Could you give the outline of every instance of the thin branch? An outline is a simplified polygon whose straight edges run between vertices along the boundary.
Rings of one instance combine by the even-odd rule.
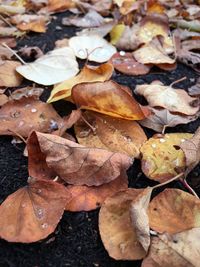
[[[188,184],[186,178],[182,178],[184,179],[180,179],[181,183],[187,188],[189,192],[199,199],[198,195],[196,193],[192,187]]]
[[[27,64],[16,52],[9,47],[6,43],[2,43],[3,46],[5,47],[11,52],[19,59],[22,64],[26,65]]]
[[[185,77],[183,77],[173,82],[168,86],[172,87],[174,85],[187,79],[186,75]]]
[[[158,188],[165,185],[170,183],[176,180],[182,178],[180,177],[184,176],[184,173],[183,172],[174,177],[169,180],[167,180],[167,181],[157,185],[153,186],[153,189]]]

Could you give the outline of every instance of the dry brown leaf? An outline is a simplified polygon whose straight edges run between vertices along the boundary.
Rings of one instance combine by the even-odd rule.
[[[128,188],[128,181],[126,173],[122,173],[119,177],[109,183],[98,186],[75,186],[71,185],[67,186],[67,190],[70,192],[71,196],[70,200],[67,203],[65,210],[70,211],[88,211],[93,210],[100,207],[105,200],[106,198],[111,196],[115,193],[120,191],[125,190]]]
[[[0,107],[4,105],[4,104],[8,102],[9,98],[4,94],[0,94]]]
[[[52,106],[46,103],[40,101],[31,96],[31,97],[22,97],[17,96],[18,100],[11,100],[0,108],[0,135],[13,135],[18,134],[26,138],[32,130],[37,130],[43,132],[51,132],[61,127],[63,122],[62,118],[59,116]]]
[[[200,227],[200,200],[194,196],[188,193],[178,189],[170,189],[166,189],[155,197],[153,199],[150,204],[148,212],[150,223],[150,227],[154,230],[160,233],[166,233],[173,234],[181,232],[196,227]]]
[[[140,147],[147,139],[145,134],[141,127],[134,121],[131,121],[113,118],[109,116],[103,115],[96,113],[87,111],[83,115],[84,121],[83,119],[78,121],[75,126],[76,137],[77,137],[79,143],[86,146],[95,147],[106,149],[116,152],[127,153],[131,157],[139,157],[140,153]],[[89,124],[93,126],[93,132]],[[90,122],[88,124],[85,122]]]
[[[117,260],[132,260],[141,259],[145,257],[146,253],[139,241],[137,240],[137,236],[136,231],[131,221],[130,212],[130,206],[132,202],[144,189],[128,189],[128,190],[117,193],[111,197],[106,199],[100,210],[99,217],[99,229],[101,238],[105,248],[111,257]]]
[[[12,194],[1,204],[0,209],[1,220],[0,223],[0,237],[10,242],[17,242],[28,243],[35,242],[39,240],[43,239],[53,232],[61,218],[64,211],[65,206],[70,195],[63,186],[55,182],[42,180],[36,181],[32,178],[28,185],[18,190]]]
[[[5,44],[11,48],[15,48],[16,46],[16,42],[15,38],[11,37],[1,37],[1,33],[0,36],[0,42],[1,46],[3,44]]]
[[[120,52],[115,54],[114,54],[110,60],[110,61],[113,65],[115,69],[122,73],[129,75],[142,75],[146,74],[150,71],[151,67],[152,66],[142,64],[136,61],[133,56],[132,53],[126,53],[123,51]]]
[[[61,12],[68,10],[71,8],[74,8],[76,6],[75,1],[71,0],[48,0],[48,6],[40,10],[43,12],[48,12],[52,13]]]
[[[31,31],[35,32],[42,33],[46,32],[46,23],[48,20],[49,19],[48,16],[40,15],[32,15],[26,14],[22,15],[18,14],[19,15],[12,16],[11,19],[11,23],[16,25],[17,28],[22,31]]]
[[[149,111],[142,108],[136,101],[133,97],[124,90],[122,86],[113,81],[105,81],[107,82],[85,83],[75,85],[72,89],[72,98],[76,105],[82,109],[92,110],[101,113],[114,117],[130,120],[140,120],[144,118],[149,115]]]
[[[189,95],[194,96],[198,95],[199,97],[200,93],[200,78],[198,78],[196,82],[196,84],[189,88],[188,89]]]
[[[136,232],[136,235],[138,240],[147,253],[150,245],[150,230],[148,214],[147,214],[150,201],[151,195],[153,189],[151,188],[145,188],[137,197],[133,200],[131,204],[130,209],[131,220]]]
[[[17,73],[15,69],[20,66],[21,66],[21,63],[16,61],[11,61],[5,60],[7,61],[1,61],[0,64],[0,87],[16,87],[20,85],[23,79],[23,77]]]
[[[49,171],[48,168],[54,172],[58,176],[67,183],[75,185],[79,185],[98,186],[113,181],[132,164],[132,159],[125,154],[111,152],[101,149],[91,148],[85,147],[63,138],[50,134],[44,134],[37,132],[33,132],[30,136],[27,143],[29,158],[29,174],[32,176],[37,175],[38,178],[46,176],[46,172]],[[45,159],[44,169],[41,163],[38,167],[37,165],[37,156]],[[39,148],[33,147],[38,144]]]
[[[185,155],[186,160],[186,164],[187,168],[186,173],[187,175],[200,161],[200,127],[199,127],[191,139],[187,140],[183,143],[180,146]]]
[[[0,60],[12,59],[10,58],[13,56],[13,52],[9,50],[5,47],[1,45],[0,46]]]
[[[58,85],[54,87],[54,88],[51,92],[51,94],[47,102],[49,103],[60,100],[61,99],[69,98],[71,95],[71,91],[73,86],[80,83],[87,82],[92,82],[103,81],[101,82],[108,80],[112,75],[113,71],[113,67],[110,63],[106,63],[99,66],[95,66],[85,65],[84,67],[78,75],[66,81],[65,81]]]
[[[170,58],[169,56],[164,53],[162,46],[158,43],[154,44],[154,42],[151,42],[144,45],[140,48],[133,52],[133,55],[135,59],[139,62],[143,64],[152,64],[156,65],[163,64],[173,64],[175,63],[175,59]]]
[[[150,128],[157,132],[161,133],[162,132],[168,127],[173,127],[180,124],[186,124],[191,122],[197,119],[199,115],[198,113],[192,116],[187,116],[176,114],[171,113],[166,109],[157,109],[149,107],[150,111],[152,112],[151,115],[147,118],[138,122],[145,127]]]
[[[200,255],[199,246],[200,232],[200,228],[195,228],[193,229],[176,234],[172,235],[165,233],[157,237],[153,237],[150,249],[148,256],[144,260],[141,267],[199,267],[199,261]]]
[[[163,135],[159,134],[155,135],[151,138],[145,143],[143,145],[140,150],[142,154],[142,169],[145,175],[149,178],[153,180],[157,181],[161,183],[166,181],[180,173],[184,171],[186,166],[185,157],[184,153],[181,149],[177,150],[175,146],[180,146],[180,144],[186,140],[191,138],[193,134],[185,133],[171,133]]]
[[[148,102],[151,107],[161,107],[166,109],[172,112],[176,112],[187,115],[195,115],[199,110],[199,102],[197,98],[192,97],[187,94],[187,92],[182,89],[175,89],[170,86],[165,86],[159,81],[155,81],[150,84],[137,85],[135,91],[138,94],[142,95],[146,98]]]

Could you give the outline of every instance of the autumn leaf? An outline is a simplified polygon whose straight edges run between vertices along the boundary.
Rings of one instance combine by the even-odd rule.
[[[17,72],[19,73],[27,79],[43,85],[52,85],[61,82],[70,78],[76,75],[79,70],[78,68],[78,64],[76,60],[73,52],[71,48],[67,47],[62,47],[64,48],[59,48],[49,52],[45,55],[39,58],[34,62],[23,65],[16,68]]]
[[[108,61],[112,56],[112,55],[116,53],[116,48],[104,39],[98,35],[80,35],[82,36],[77,36],[70,38],[69,43],[69,47],[71,47],[78,58],[84,59],[88,58],[88,60],[101,63]]]
[[[107,80],[111,77],[113,72],[113,68],[111,64],[107,63],[97,66],[85,65],[84,67],[78,75],[68,80],[67,80],[56,86],[54,88],[51,92],[51,94],[48,100],[46,101],[49,103],[63,99],[69,98],[71,95],[71,90],[74,85],[85,82],[92,82],[103,81]]]
[[[132,202],[144,189],[128,189],[128,190],[116,193],[115,195],[106,199],[100,210],[99,217],[99,229],[101,238],[105,248],[110,256],[111,257],[117,260],[132,260],[141,259],[145,257],[146,253],[139,241],[138,242],[136,231],[131,221],[130,212],[130,206]]]
[[[163,135],[159,134],[155,135],[143,144],[140,150],[142,154],[142,170],[147,177],[151,179],[162,183],[162,182],[166,181],[180,173],[185,170],[186,165],[185,158],[184,154],[182,150],[177,150],[176,147],[186,140],[191,138],[193,134],[185,133],[172,133]]]
[[[72,98],[76,105],[82,109],[86,109],[91,110],[111,116],[124,119],[131,120],[139,120],[144,118],[150,114],[147,110],[143,110],[133,97],[123,89],[123,87],[113,81],[105,81],[107,82],[84,83],[76,85],[72,88]]]
[[[125,190],[128,188],[128,181],[126,173],[122,173],[119,177],[109,183],[98,186],[80,186],[68,185],[67,188],[71,195],[71,197],[67,203],[65,210],[70,211],[88,211],[93,210],[100,207],[102,204],[106,199],[107,198],[120,191]]]
[[[150,230],[148,214],[147,215],[151,195],[152,191],[152,188],[146,188],[133,200],[131,204],[130,209],[131,220],[135,229],[137,238],[140,243],[147,253],[150,245]]]
[[[148,256],[143,260],[142,267],[199,267],[199,256],[200,258],[199,248],[200,228],[195,228],[190,230],[189,230],[176,234],[172,235],[165,233],[152,238],[152,242]]]
[[[20,98],[18,100],[11,100],[3,105],[0,110],[0,135],[13,135],[17,134],[22,136],[27,137],[32,130],[37,130],[43,132],[51,132],[61,127],[63,121],[61,117],[57,113],[52,106],[37,99],[32,96],[25,97],[25,96],[21,98],[18,93],[18,97],[15,95],[16,98]]]
[[[101,148],[110,150],[116,152],[127,153],[131,157],[140,157],[140,148],[143,143],[147,140],[146,136],[141,127],[134,121],[123,120],[100,114],[88,111],[83,114],[84,119],[78,121],[75,125],[75,132],[79,143],[86,146]],[[91,128],[86,122],[93,126],[93,132]]]
[[[16,61],[11,61],[7,60],[5,61],[0,61],[0,87],[16,87],[20,85],[22,81],[23,77],[16,72],[16,67],[22,66],[20,65],[22,64]]]
[[[61,218],[64,211],[65,206],[70,195],[63,186],[55,182],[42,180],[36,181],[32,177],[28,185],[18,190],[14,193],[8,196],[6,200],[1,204],[0,209],[1,220],[0,221],[0,237],[10,242],[17,242],[28,243],[35,242],[39,240],[43,239],[53,232]]]
[[[166,189],[155,197],[153,199],[150,204],[148,212],[150,223],[150,227],[154,230],[160,233],[166,232],[170,234],[174,234],[197,227],[200,227],[200,200],[194,196],[188,193],[178,189],[171,189]]]
[[[98,186],[113,181],[132,164],[132,159],[125,154],[111,152],[101,149],[84,147],[76,143],[54,135],[48,134],[44,134],[37,132],[33,132],[29,137],[27,144],[29,156],[29,173],[31,176],[35,175],[39,178],[43,178],[47,172],[51,170],[64,181],[73,185],[77,185]],[[45,162],[44,169],[41,165],[37,167],[37,157],[45,158]],[[38,144],[39,148],[33,147]],[[33,153],[35,150],[36,154]],[[39,155],[36,153],[39,152]]]
[[[197,119],[199,115],[198,113],[192,116],[181,115],[179,114],[174,114],[170,112],[166,109],[158,109],[149,107],[150,112],[151,110],[151,114],[149,117],[139,121],[140,124],[145,127],[150,128],[157,132],[161,133],[168,127],[173,127],[180,124],[187,124]]]
[[[123,51],[120,52],[115,54],[114,54],[110,60],[110,61],[113,65],[115,69],[122,73],[129,75],[142,75],[146,74],[150,71],[151,67],[152,66],[145,65],[140,63],[135,60],[132,54],[133,53],[126,53]]]
[[[198,99],[190,96],[187,93],[187,92],[182,89],[175,89],[170,86],[166,86],[162,84],[162,83],[158,81],[155,81],[150,84],[137,85],[135,91],[138,94],[142,95],[146,98],[148,102],[151,107],[161,107],[166,109],[172,112],[176,112],[187,115],[195,115],[199,110],[199,106]]]
[[[185,155],[186,160],[186,164],[187,168],[186,173],[187,175],[200,161],[200,127],[199,127],[191,139],[185,141],[184,143],[180,144],[180,148],[181,148]]]

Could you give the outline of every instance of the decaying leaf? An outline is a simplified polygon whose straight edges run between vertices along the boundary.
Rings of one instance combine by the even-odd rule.
[[[26,14],[22,15],[18,14],[16,15],[11,17],[11,23],[13,23],[19,30],[24,31],[31,31],[41,33],[46,32],[46,23],[49,18],[47,17],[49,16],[39,15],[34,15]]]
[[[73,86],[80,83],[87,82],[87,83],[92,82],[103,81],[107,80],[111,77],[113,72],[113,68],[111,64],[107,63],[106,63],[99,66],[95,66],[85,65],[84,67],[78,75],[54,87],[49,98],[47,102],[49,103],[70,97],[71,95],[71,90]]]
[[[199,97],[200,93],[200,78],[198,78],[196,84],[189,88],[188,89],[189,95],[194,96],[198,95]]]
[[[127,153],[131,157],[139,157],[140,153],[140,148],[143,143],[147,140],[146,136],[142,129],[135,121],[131,121],[113,118],[112,117],[88,111],[83,114],[84,119],[78,121],[75,125],[75,132],[79,143],[86,146],[107,149],[116,152]],[[89,125],[85,122],[88,122],[94,128],[93,132]]]
[[[84,59],[88,58],[88,60],[97,62],[102,63],[108,61],[112,56],[112,55],[116,53],[116,48],[101,37],[97,35],[81,35],[83,36],[78,36],[72,37],[69,41],[69,47],[71,47],[78,58]]]
[[[130,120],[140,120],[144,118],[149,115],[149,111],[145,109],[145,110],[141,107],[131,95],[125,91],[123,87],[113,81],[105,81],[107,82],[85,83],[75,85],[72,89],[72,98],[76,105],[82,109],[86,109],[91,110],[108,115],[119,118]]]
[[[105,200],[106,198],[111,196],[115,193],[124,190],[128,189],[128,181],[126,173],[122,173],[119,177],[109,183],[98,186],[75,186],[71,185],[67,186],[67,190],[70,192],[71,196],[70,200],[68,201],[65,209],[69,211],[88,211],[93,210],[100,207]]]
[[[199,115],[198,113],[192,116],[185,116],[183,115],[170,113],[167,109],[158,109],[149,107],[151,114],[148,118],[139,121],[140,124],[145,127],[150,128],[157,132],[161,133],[163,131],[168,127],[173,127],[180,124],[186,124],[191,122],[197,119]]]
[[[76,60],[73,52],[71,48],[67,47],[56,49],[39,58],[32,63],[28,63],[22,66],[16,68],[17,72],[18,72],[27,79],[35,82],[39,84],[48,85],[52,85],[61,82],[70,78],[76,75],[79,70],[78,68],[78,64]]]
[[[78,17],[76,16],[63,18],[62,23],[64,25],[68,25],[66,26],[73,25],[78,27],[89,28],[94,27],[98,27],[105,23],[104,20],[104,18],[98,13],[94,10],[89,10],[89,12],[85,15],[82,17]]]
[[[0,223],[0,237],[10,242],[17,242],[28,243],[35,242],[39,240],[43,239],[53,232],[61,218],[65,208],[67,201],[70,196],[64,187],[55,182],[42,180],[38,181],[34,181],[32,178],[28,185],[18,190],[12,194],[1,204],[0,209],[1,218]]]
[[[200,127],[199,127],[191,139],[185,141],[184,143],[180,144],[180,148],[181,148],[185,155],[186,160],[186,164],[187,168],[186,173],[187,175],[200,161]]]
[[[112,258],[119,260],[132,260],[141,259],[145,257],[146,253],[139,241],[138,242],[136,231],[131,221],[130,210],[130,206],[132,202],[144,189],[127,189],[129,190],[119,192],[112,196],[106,199],[100,210],[99,217],[99,229],[102,241],[107,251]]]
[[[175,146],[178,146],[186,140],[191,138],[193,134],[185,133],[172,133],[163,135],[159,134],[155,135],[151,138],[145,143],[143,145],[140,150],[142,154],[142,169],[145,175],[149,178],[162,183],[166,181],[180,173],[185,170],[186,167],[185,156],[182,150],[177,150]]]
[[[11,61],[7,60],[5,61],[1,61],[0,64],[0,87],[16,87],[20,85],[22,81],[23,77],[16,72],[16,67],[20,67],[21,65],[21,63],[16,61]]]
[[[18,134],[26,138],[32,130],[37,130],[41,132],[51,132],[60,128],[62,125],[63,120],[57,113],[52,106],[46,103],[40,101],[31,96],[32,97],[20,97],[19,100],[11,100],[2,106],[0,110],[0,135],[13,135]]]
[[[164,84],[159,81],[155,81],[150,84],[137,85],[135,91],[138,94],[142,95],[146,98],[148,102],[151,107],[161,107],[166,109],[172,112],[176,112],[187,115],[195,115],[199,110],[199,102],[197,98],[192,97],[187,94],[187,92],[182,89],[175,89],[170,86],[168,86],[162,85]]]
[[[136,232],[136,235],[138,240],[147,253],[150,245],[150,230],[148,214],[147,213],[151,196],[152,190],[152,188],[146,188],[133,200],[131,204],[130,209],[131,220]]]
[[[0,94],[0,107],[4,105],[4,104],[8,102],[9,98],[4,94]]]
[[[132,159],[125,154],[111,152],[101,149],[91,148],[85,147],[63,138],[49,134],[44,134],[37,132],[33,132],[28,139],[29,167],[29,174],[33,176],[36,173],[38,178],[43,178],[47,170],[46,166],[51,170],[64,181],[70,184],[77,185],[98,186],[113,181],[132,164]],[[46,163],[44,170],[41,165],[37,167],[37,157],[42,157],[42,155],[34,155],[34,151],[39,154],[43,154]],[[33,147],[38,144],[39,148]]]
[[[139,62],[143,64],[156,64],[154,65],[163,64],[173,64],[175,63],[175,59],[170,58],[163,50],[163,49],[159,43],[153,44],[155,43],[151,41],[150,43],[144,45],[140,48],[133,52],[133,55],[135,59]]]
[[[162,234],[157,237],[153,237],[149,253],[146,259],[145,258],[142,264],[142,267],[199,267],[199,261],[200,255],[199,248],[200,228],[193,228],[195,229],[188,230],[177,234],[171,235],[167,233]]]
[[[126,53],[123,51],[122,51],[119,53],[114,54],[110,60],[111,63],[113,64],[114,68],[122,73],[130,75],[142,75],[146,74],[150,71],[151,67],[150,65],[145,65],[140,63],[135,60],[132,54],[133,53]]]
[[[150,223],[150,227],[154,230],[160,233],[166,233],[173,234],[177,233],[197,227],[200,227],[200,200],[194,196],[188,193],[178,189],[171,189],[166,189],[155,197],[153,199],[150,204],[148,212]]]

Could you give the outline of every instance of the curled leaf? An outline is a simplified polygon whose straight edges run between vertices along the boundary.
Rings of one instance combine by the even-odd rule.
[[[108,82],[85,83],[79,84],[73,87],[72,92],[72,98],[76,105],[82,109],[86,109],[91,110],[111,116],[124,119],[131,120],[139,120],[145,118],[150,113],[146,110],[143,110],[141,107],[131,95],[125,91],[123,87],[113,81],[106,81]]]
[[[51,92],[51,94],[47,102],[49,103],[70,97],[71,95],[71,88],[77,84],[85,82],[93,82],[102,81],[102,82],[109,79],[112,75],[113,71],[113,67],[110,63],[106,63],[99,66],[95,66],[85,65],[84,67],[78,75],[54,87],[54,88]]]
[[[197,98],[192,97],[187,94],[187,92],[182,89],[175,89],[170,86],[164,86],[161,82],[157,81],[155,81],[150,84],[145,84],[136,86],[135,92],[138,94],[142,95],[146,98],[148,102],[151,107],[161,107],[166,109],[172,112],[178,112],[182,114],[188,115],[192,115],[196,114],[199,110],[199,102]]]
[[[128,189],[128,190],[116,193],[115,195],[106,199],[100,210],[99,217],[99,229],[101,238],[104,245],[110,256],[111,257],[118,260],[132,260],[141,259],[145,257],[146,253],[139,241],[138,242],[136,231],[131,221],[130,212],[130,207],[131,203],[142,191],[142,189]]]

